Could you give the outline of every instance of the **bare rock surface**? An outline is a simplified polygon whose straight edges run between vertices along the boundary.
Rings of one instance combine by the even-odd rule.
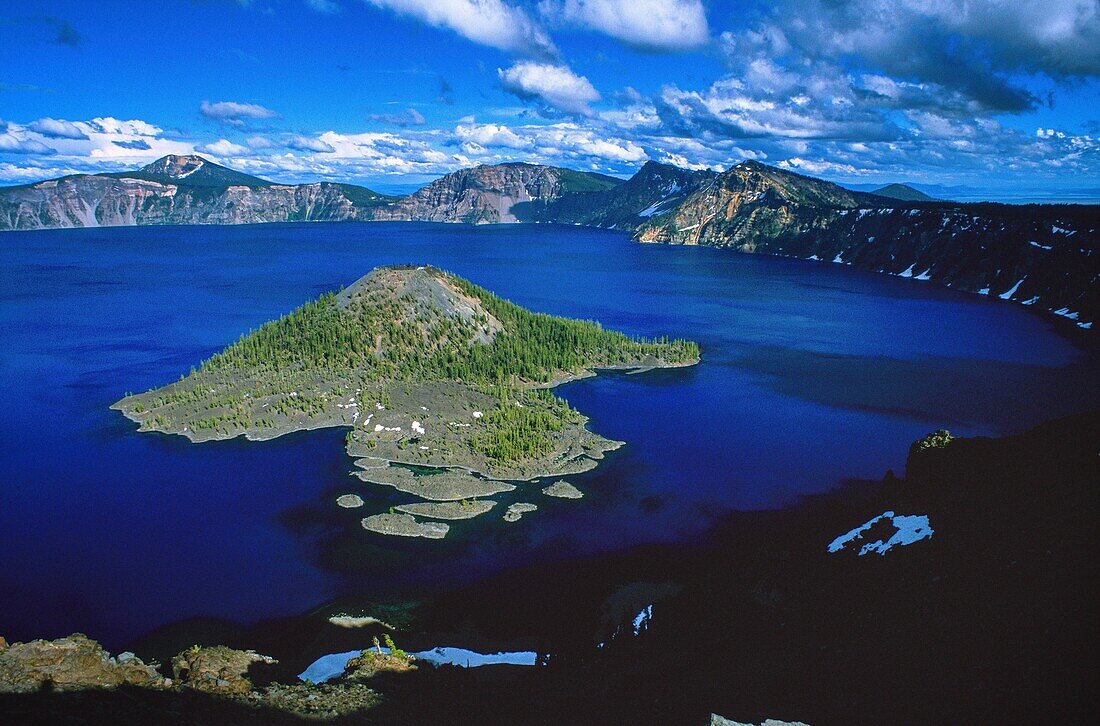
[[[163,688],[171,684],[152,667],[130,653],[123,653],[115,659],[95,641],[79,633],[51,641],[37,640],[26,643],[7,644],[0,637],[0,692],[31,692],[46,688],[58,690],[76,690],[92,688],[112,688],[123,685]]]
[[[337,505],[343,508],[357,508],[363,506],[364,500],[359,496],[355,494],[345,494],[338,497],[336,501]]]
[[[449,530],[449,525],[438,522],[421,522],[411,515],[402,513],[381,513],[362,519],[363,528],[380,534],[409,537],[418,537],[430,539],[443,539]]]
[[[245,694],[252,691],[252,684],[248,676],[249,669],[255,664],[276,664],[276,660],[251,650],[243,651],[222,646],[204,647],[195,646],[180,653],[171,660],[174,678],[186,686],[205,691],[227,694]]]
[[[481,499],[443,502],[429,502],[400,505],[394,508],[400,512],[436,519],[449,520],[462,520],[474,518],[489,511],[498,503],[493,500]]]
[[[538,507],[532,503],[527,503],[521,502],[510,505],[503,516],[503,519],[507,522],[513,522],[517,521],[526,513],[536,511]]]
[[[585,495],[579,489],[570,483],[564,480],[559,480],[542,490],[545,495],[553,497],[569,499],[580,499]]]
[[[402,492],[412,494],[423,499],[441,502],[476,498],[515,490],[515,486],[504,482],[481,478],[460,470],[448,470],[434,474],[417,475],[410,469],[398,466],[383,467],[364,469],[355,473],[363,481],[390,486]]]

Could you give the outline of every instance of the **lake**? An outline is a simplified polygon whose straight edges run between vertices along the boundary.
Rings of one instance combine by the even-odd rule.
[[[781,507],[854,478],[881,478],[889,468],[901,475],[910,442],[939,427],[960,435],[1004,434],[1099,404],[1095,347],[1087,336],[1018,306],[838,265],[737,254],[722,250],[638,245],[622,233],[567,227],[341,223],[66,230],[0,234],[0,367],[6,384],[0,390],[0,622],[9,641],[85,632],[112,647],[170,622],[203,615],[246,621],[295,614],[338,596],[410,597],[461,584],[514,566],[615,550],[639,543],[689,541],[730,510]],[[631,334],[693,338],[702,346],[702,362],[694,368],[598,376],[557,389],[604,436],[629,442],[592,472],[568,478],[587,494],[579,501],[548,500],[531,484],[501,498],[497,509],[480,519],[455,523],[444,542],[396,540],[365,532],[358,520],[409,498],[351,478],[341,430],[306,432],[263,443],[232,441],[193,445],[181,438],[137,433],[133,424],[107,407],[123,395],[171,382],[238,336],[322,293],[350,283],[379,264],[434,263],[534,311],[591,319]],[[536,500],[540,508],[513,525],[499,520],[505,504]],[[368,500],[363,509],[340,510],[333,499],[352,491]]]

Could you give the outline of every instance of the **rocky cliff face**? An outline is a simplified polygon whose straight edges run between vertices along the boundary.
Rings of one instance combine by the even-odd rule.
[[[775,254],[849,265],[1041,307],[1089,329],[1100,315],[1100,250],[1100,208],[1095,206],[970,204],[909,202],[849,191],[836,185],[747,161],[734,167],[686,198],[682,203],[642,225],[635,234],[640,241],[727,247],[743,252]]]
[[[553,167],[520,163],[484,165],[451,173],[431,183],[410,196],[385,209],[377,210],[374,218],[380,220],[450,222],[479,224],[523,221],[512,211],[516,206],[553,200],[577,187],[608,188],[619,182],[611,178]]]
[[[330,221],[370,219],[375,208],[392,200],[363,188],[325,182],[299,185],[277,185],[224,168],[197,157],[166,157],[130,175],[80,175],[0,190],[0,230],[163,224],[234,224],[280,221]]]
[[[693,171],[649,161],[629,180],[608,189],[587,191],[572,191],[548,200],[518,205],[514,210],[521,221],[549,222],[620,229],[634,229],[652,217],[675,207],[690,195],[714,179],[716,173],[709,171]]]

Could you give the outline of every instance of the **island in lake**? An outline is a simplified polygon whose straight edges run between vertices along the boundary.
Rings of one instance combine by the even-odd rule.
[[[495,502],[481,498],[516,489],[512,482],[573,474],[592,469],[606,452],[623,445],[587,430],[587,418],[547,389],[605,368],[630,370],[690,365],[699,361],[699,347],[692,341],[638,338],[603,329],[599,324],[530,312],[454,275],[430,266],[378,267],[346,289],[325,295],[246,335],[172,384],[127,397],[112,405],[147,431],[180,434],[195,442],[233,438],[268,439],[299,430],[339,426],[349,428],[345,446],[363,481],[391,487],[427,501],[363,519],[363,527],[379,533],[437,539],[447,535],[448,524],[418,521],[417,516],[449,520],[470,518],[491,510]],[[360,506],[363,500],[345,494],[338,503],[345,507]]]

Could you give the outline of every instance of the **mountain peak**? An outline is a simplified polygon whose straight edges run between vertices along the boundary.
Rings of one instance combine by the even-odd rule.
[[[167,184],[222,188],[233,186],[262,187],[272,185],[269,181],[224,167],[198,155],[176,155],[172,154],[160,158],[137,171],[111,175],[131,178],[135,178]]]
[[[186,178],[201,168],[204,164],[208,163],[207,160],[197,155],[177,155],[171,154],[160,158],[140,169],[141,172],[152,174],[160,174],[171,178],[180,179]]]

